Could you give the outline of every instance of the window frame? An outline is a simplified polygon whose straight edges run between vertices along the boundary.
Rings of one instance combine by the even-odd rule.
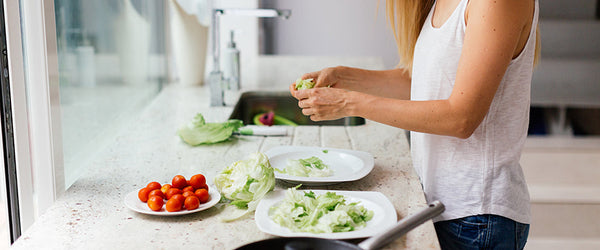
[[[32,225],[36,218],[52,205],[57,198],[64,193],[64,185],[61,126],[60,121],[60,107],[58,67],[54,13],[54,2],[50,0],[33,1],[23,0],[16,1],[4,0],[7,28],[7,42],[9,54],[9,66],[13,120],[15,138],[15,155],[17,171],[18,193],[21,231],[23,232]]]

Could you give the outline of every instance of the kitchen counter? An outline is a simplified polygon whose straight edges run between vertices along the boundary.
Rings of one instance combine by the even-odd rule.
[[[319,189],[377,191],[386,195],[393,204],[400,219],[426,206],[423,192],[418,178],[411,165],[409,147],[403,130],[370,121],[360,126],[308,126],[288,127],[288,136],[279,137],[241,136],[224,143],[208,146],[191,147],[181,141],[175,130],[190,121],[196,113],[201,112],[208,122],[225,121],[233,107],[208,107],[208,88],[168,85],[136,119],[121,132],[111,144],[94,157],[84,174],[13,244],[12,249],[178,249],[186,248],[199,249],[231,249],[258,240],[275,237],[262,232],[257,228],[253,216],[229,223],[221,222],[218,217],[222,209],[216,206],[207,210],[182,216],[162,217],[139,214],[124,207],[123,198],[127,193],[138,190],[150,181],[169,182],[174,175],[181,174],[189,178],[193,174],[202,173],[210,180],[225,167],[257,151],[263,152],[278,145],[317,146],[360,150],[371,153],[375,159],[375,167],[369,175],[357,181],[316,188]],[[433,225],[430,220],[389,245],[386,249],[439,249]],[[284,189],[292,186],[277,180],[276,189]],[[229,93],[226,100],[234,101],[239,93]]]

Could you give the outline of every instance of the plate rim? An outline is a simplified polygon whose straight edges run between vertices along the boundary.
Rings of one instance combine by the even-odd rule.
[[[285,194],[286,189],[275,190],[261,200],[256,208],[255,217],[255,222],[258,228],[263,232],[272,235],[284,237],[312,237],[330,239],[339,239],[337,240],[364,238],[373,236],[394,226],[398,220],[398,216],[394,206],[388,198],[383,193],[376,191],[358,191],[336,190],[302,189],[298,191],[312,191],[318,194],[329,192],[335,192],[336,194],[363,200],[368,200],[380,206],[384,211],[384,218],[382,222],[371,227],[379,229],[372,229],[364,231],[364,228],[360,230],[348,232],[326,233],[319,234],[304,232],[288,232],[272,230],[268,225],[272,221],[268,214],[270,207],[281,200]],[[283,228],[283,227],[275,223],[277,227]]]
[[[124,196],[123,201],[126,207],[131,210],[138,213],[156,216],[175,216],[182,215],[199,212],[200,211],[206,210],[214,206],[219,202],[221,198],[221,194],[217,191],[215,187],[209,184],[209,193],[211,200],[204,204],[200,204],[199,208],[192,210],[181,210],[176,212],[158,211],[153,211],[148,208],[150,210],[141,210],[136,207],[131,203],[136,201],[142,203],[146,204],[138,199],[137,194],[140,190],[134,190],[128,193]]]
[[[322,184],[346,182],[355,181],[363,178],[369,174],[374,168],[374,158],[371,153],[364,151],[327,147],[305,146],[299,146],[283,145],[274,147],[266,151],[265,154],[270,158],[282,154],[297,151],[298,149],[303,150],[317,150],[321,151],[323,150],[336,151],[353,155],[363,161],[363,167],[355,173],[344,178],[320,177],[302,177],[283,174],[275,172],[275,177],[278,179],[289,182],[307,184]]]

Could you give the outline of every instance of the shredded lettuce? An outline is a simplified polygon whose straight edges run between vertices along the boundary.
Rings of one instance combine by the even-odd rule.
[[[285,192],[285,197],[282,202],[270,208],[269,212],[269,216],[274,222],[295,232],[326,233],[355,231],[364,228],[367,222],[373,218],[373,211],[367,209],[363,206],[356,203],[351,203],[347,204],[344,196],[331,192],[319,195],[312,192],[299,191],[294,188],[290,188]]]
[[[214,182],[217,188],[224,198],[230,201],[231,207],[235,207],[235,209],[229,208],[227,213],[221,218],[224,221],[233,221],[255,210],[258,203],[268,192],[274,189],[275,183],[274,171],[270,164],[267,156],[259,152],[250,155],[247,159],[238,161],[228,166],[219,174],[215,177]]]
[[[296,88],[297,90],[310,89],[314,87],[315,83],[312,78],[310,79],[304,79],[298,78],[296,81]]]
[[[243,124],[242,120],[233,119],[223,123],[206,123],[202,114],[198,113],[188,125],[183,127],[178,130],[178,134],[183,141],[190,145],[195,146],[203,144],[211,144],[227,140],[231,136],[233,132],[238,130]]]
[[[309,158],[293,160],[294,159],[288,159],[286,167],[283,170],[277,169],[274,170],[276,171],[290,175],[302,177],[325,177],[333,175],[333,171],[318,157],[313,156]]]

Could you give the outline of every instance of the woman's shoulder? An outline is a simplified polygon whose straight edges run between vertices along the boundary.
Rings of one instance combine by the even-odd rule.
[[[530,22],[531,18],[533,15],[535,7],[535,0],[468,0],[467,6],[465,12],[465,23],[468,25],[469,18],[500,18],[505,19],[508,23],[512,23],[516,22],[525,25]]]

